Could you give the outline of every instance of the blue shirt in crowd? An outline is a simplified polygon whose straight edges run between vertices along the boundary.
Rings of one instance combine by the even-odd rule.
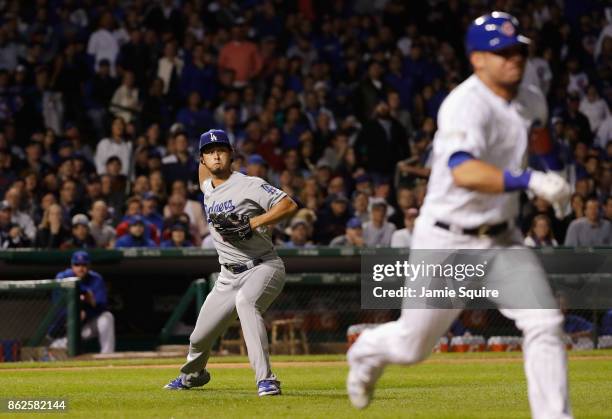
[[[129,233],[122,236],[117,240],[115,244],[115,248],[131,248],[135,247],[154,248],[158,246],[154,241],[143,236],[143,237],[137,239],[132,236]]]

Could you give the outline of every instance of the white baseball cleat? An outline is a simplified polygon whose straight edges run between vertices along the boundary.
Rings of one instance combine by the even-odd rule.
[[[356,409],[365,409],[369,404],[373,395],[374,389],[374,385],[371,386],[359,378],[355,368],[350,368],[347,380],[347,391],[350,402]]]
[[[363,370],[364,366],[354,366],[349,360],[349,373],[347,379],[347,391],[351,404],[358,409],[365,409],[370,403],[374,393],[376,383],[384,371],[384,367],[378,368],[371,368],[368,373]]]

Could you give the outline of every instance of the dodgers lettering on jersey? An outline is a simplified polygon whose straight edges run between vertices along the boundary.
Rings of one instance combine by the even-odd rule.
[[[236,206],[233,204],[233,200],[229,199],[231,200],[216,203],[218,202],[213,201],[210,205],[204,204],[205,208],[205,212],[207,216],[212,213],[229,212],[234,212]]]
[[[202,187],[204,194],[204,208],[207,219],[212,213],[229,212],[240,214],[246,214],[251,218],[266,212],[286,196],[284,192],[269,184],[261,178],[244,175],[235,171],[223,184],[213,188],[211,179],[204,181]],[[271,258],[276,257],[270,231],[265,227],[255,230],[251,239],[241,242],[231,243],[226,241],[215,231],[213,227],[209,226],[221,264],[245,263],[256,258]]]
[[[536,120],[544,124],[547,119],[547,109],[545,100],[537,87],[521,87],[516,98],[509,102],[496,95],[480,81],[476,75],[472,75],[451,92],[442,104],[438,116],[438,129],[433,142],[433,162],[426,197],[420,214],[434,221],[440,221],[466,228],[471,228],[486,224],[493,224],[515,219],[519,212],[518,192],[495,194],[481,193],[456,186],[453,181],[451,170],[448,166],[449,157],[455,152],[463,151],[502,170],[521,171],[526,167],[526,156],[529,128]]]

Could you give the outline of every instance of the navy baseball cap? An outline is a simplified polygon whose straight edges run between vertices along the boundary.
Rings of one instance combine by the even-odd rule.
[[[357,176],[355,179],[355,183],[362,183],[369,182],[371,181],[370,177],[366,174],[364,174]]]
[[[144,218],[140,215],[136,214],[131,217],[130,218],[128,221],[128,226],[131,226],[137,224],[145,224],[145,222]]]
[[[90,264],[90,258],[89,254],[85,251],[80,250],[73,253],[71,259],[71,264],[74,265],[86,265]]]
[[[520,33],[519,24],[518,20],[513,16],[507,13],[498,11],[478,17],[472,22],[468,28],[465,41],[466,47],[466,52],[469,54],[475,51],[486,51],[490,52],[500,50],[517,45],[527,45],[532,41]]]
[[[74,147],[72,143],[68,140],[64,140],[59,144],[58,149],[67,148],[72,148]]]
[[[176,223],[172,225],[170,230],[172,231],[176,231],[178,230],[182,231],[186,233],[187,231],[185,225],[184,225],[180,223]]]
[[[267,164],[265,160],[261,155],[257,154],[253,154],[249,156],[247,160],[247,164],[254,164],[267,165]]]
[[[360,219],[357,217],[351,217],[353,218],[349,219],[346,225],[347,228],[356,229],[356,228],[360,228],[362,227],[362,223]]]
[[[142,199],[145,200],[152,200],[159,201],[159,197],[155,194],[151,192],[146,192],[142,195]]]
[[[200,136],[199,145],[199,150],[201,154],[207,146],[214,145],[218,145],[218,144],[227,146],[231,151],[232,146],[228,137],[225,131],[217,129],[213,129],[204,133]]]

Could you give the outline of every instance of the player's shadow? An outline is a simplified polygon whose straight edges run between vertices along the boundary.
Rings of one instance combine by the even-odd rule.
[[[211,388],[201,387],[203,388],[197,388],[189,389],[188,392],[209,393],[214,396],[222,395],[224,399],[228,395],[236,396],[236,398],[244,399],[244,396],[250,396],[257,395],[257,390],[255,389],[249,390],[245,389],[241,389]]]
[[[346,391],[338,389],[305,390],[301,389],[283,389],[282,395],[278,397],[274,396],[264,397],[265,398],[280,398],[297,398],[312,397],[332,399],[342,399],[347,397]],[[222,393],[224,398],[228,396],[234,396],[238,399],[244,400],[244,396],[256,396],[256,390],[237,389],[203,388],[195,388],[189,390],[189,393],[195,392],[204,393],[208,392],[212,394],[217,395]]]

